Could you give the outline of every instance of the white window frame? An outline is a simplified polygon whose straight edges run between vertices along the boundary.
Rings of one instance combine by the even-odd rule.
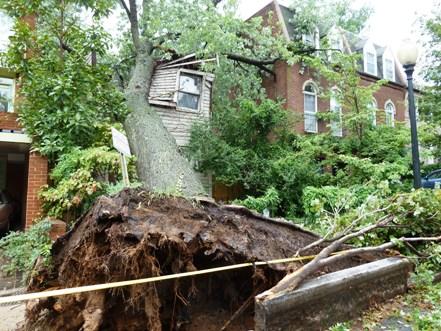
[[[0,76],[0,85],[10,85],[5,82],[10,82],[11,84],[11,101],[9,102],[8,113],[12,113],[14,112],[15,94],[15,88],[16,82],[14,78],[8,77]]]
[[[337,100],[336,96],[336,92],[339,90],[335,87],[331,89],[330,102],[330,111],[335,114],[338,110],[339,116],[339,120],[331,119],[331,132],[333,136],[338,137],[342,137],[343,135],[342,111],[341,103]]]
[[[304,117],[304,131],[310,133],[318,133],[318,121],[317,117],[318,107],[318,88],[316,84],[311,80],[309,80],[304,83],[303,88],[303,111],[304,115],[309,115],[313,117],[315,122],[315,130],[309,130],[306,125],[306,120]],[[314,111],[306,111],[305,108],[305,95],[309,95],[314,96],[315,106]],[[311,85],[312,87],[315,92],[310,92],[305,90],[307,86]]]
[[[386,49],[382,56],[383,66],[383,78],[384,78],[390,81],[395,81],[395,61],[391,51],[388,49]],[[387,74],[386,65],[387,60],[391,61],[392,67],[392,77],[387,77],[386,72]]]
[[[318,27],[315,27],[314,31],[310,33],[304,34],[302,36],[302,41],[305,45],[309,46],[314,47],[317,49],[321,48],[320,47],[320,33]],[[314,44],[307,42],[307,36],[311,36],[313,38],[311,38]]]
[[[13,26],[13,21],[4,11],[0,10],[0,24],[1,22],[0,31],[0,52],[4,52],[7,50],[9,43],[9,37],[13,34],[12,30]]]
[[[182,110],[194,112],[200,112],[205,88],[205,80],[206,78],[203,72],[193,70],[185,69],[180,69],[177,74],[176,87],[176,92],[174,97],[174,101],[176,104],[176,109],[178,110]],[[185,74],[189,75],[200,76],[202,79],[201,84],[201,90],[199,96],[198,104],[198,108],[196,109],[185,107],[179,106],[178,103],[178,95],[180,91],[180,80],[181,74]],[[186,93],[188,92],[183,92]],[[191,94],[193,93],[188,93]]]
[[[394,104],[391,100],[387,100],[385,104],[384,109],[386,117],[385,118],[385,125],[387,126],[394,127],[395,123],[395,118],[396,108]],[[392,121],[391,122],[389,126],[387,119],[389,119],[388,118],[388,114],[392,115],[391,116]],[[392,108],[392,110],[390,111],[387,106],[391,106]]]
[[[376,113],[378,109],[378,104],[375,98],[376,97],[373,97],[369,105],[369,107],[372,113],[372,120],[371,124],[375,127],[377,126],[377,117]]]
[[[367,41],[363,48],[363,56],[364,68],[364,72],[376,76],[378,75],[378,71],[377,54],[375,47],[372,42],[368,41]],[[374,55],[374,70],[375,71],[371,72],[368,70],[368,55],[369,53]]]

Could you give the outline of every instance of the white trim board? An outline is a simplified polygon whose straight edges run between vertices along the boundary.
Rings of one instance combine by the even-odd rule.
[[[0,132],[0,142],[20,143],[24,143],[29,144],[33,141],[32,140],[28,135],[20,133],[10,133]]]

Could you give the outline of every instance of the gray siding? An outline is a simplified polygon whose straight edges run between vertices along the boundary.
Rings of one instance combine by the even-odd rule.
[[[177,81],[180,70],[186,70],[180,68],[171,68],[164,67],[157,68],[153,76],[151,88],[149,94],[149,102],[160,116],[165,126],[175,139],[178,146],[183,147],[188,145],[190,139],[191,129],[194,123],[208,120],[210,116],[211,100],[211,94],[212,84],[214,76],[209,74],[192,70],[187,70],[189,72],[199,74],[204,76],[203,86],[199,111],[177,108],[176,101],[177,88],[178,86]],[[212,193],[212,182],[211,175],[200,174],[200,178],[204,187],[210,197]]]

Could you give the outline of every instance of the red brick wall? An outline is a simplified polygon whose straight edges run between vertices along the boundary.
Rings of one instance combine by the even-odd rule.
[[[263,79],[263,84],[269,97],[273,99],[281,98],[286,101],[285,107],[290,110],[293,115],[294,123],[294,130],[299,133],[304,133],[303,110],[303,86],[306,81],[313,80],[322,88],[328,88],[325,81],[316,82],[313,78],[309,69],[304,67],[303,71],[299,63],[289,66],[285,63],[280,61],[275,64],[274,69],[276,76],[276,80],[272,76],[268,76]],[[385,116],[384,109],[385,103],[390,99],[394,104],[396,109],[395,122],[403,122],[405,119],[406,106],[405,105],[405,98],[406,88],[397,84],[390,83],[381,87],[374,95],[379,110],[377,113],[377,123],[384,123]],[[318,112],[328,112],[330,108],[329,99],[318,98]],[[319,132],[325,132],[329,129],[326,122],[319,120],[318,127]],[[375,82],[374,78],[362,76],[361,84],[365,85]]]
[[[293,115],[295,132],[304,133],[303,108],[303,86],[306,81],[312,79],[312,75],[308,68],[304,68],[304,72],[300,74],[301,65],[297,63],[292,66],[288,66],[285,62],[278,61],[273,68],[276,74],[276,79],[269,75],[263,79],[263,84],[269,97],[273,99],[281,98],[287,101],[285,107],[291,111]],[[405,105],[405,98],[406,88],[397,84],[389,83],[378,90],[374,95],[379,110],[377,113],[377,123],[384,123],[385,114],[383,110],[387,100],[391,100],[394,104],[396,109],[395,121],[404,121],[406,108]],[[254,17],[261,16],[263,20],[262,24],[273,28],[273,33],[277,34],[282,32],[281,27],[273,1],[252,16]],[[318,98],[318,111],[321,112],[329,111],[330,106],[329,99],[322,99]],[[319,120],[318,127],[318,132],[325,132],[329,129],[326,122]],[[366,84],[375,82],[375,78],[363,75],[361,84]],[[326,88],[326,81],[316,82],[320,87]],[[271,11],[273,16],[268,16]]]
[[[41,203],[38,197],[38,193],[41,187],[47,184],[48,180],[48,164],[47,159],[38,154],[34,152],[30,152],[29,156],[28,177],[27,195],[26,208],[26,228],[29,228],[32,224],[34,220],[40,216],[41,208]]]
[[[395,106],[396,111],[395,118],[395,122],[405,122],[406,103],[405,105],[406,88],[397,84],[389,83],[389,84],[382,86],[378,91],[373,94],[376,100],[379,111],[377,113],[377,123],[379,124],[384,123],[385,118],[385,114],[384,110],[385,104],[388,100],[392,101]],[[375,81],[373,78],[362,76],[362,84],[369,84]]]
[[[0,114],[0,129],[13,130],[21,130],[21,129],[18,122],[17,121],[17,114],[15,113],[7,113],[3,112],[1,113]]]

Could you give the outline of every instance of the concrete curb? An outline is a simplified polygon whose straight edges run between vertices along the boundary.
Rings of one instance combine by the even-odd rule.
[[[264,331],[324,330],[335,323],[345,321],[358,316],[365,309],[375,303],[382,302],[406,291],[408,275],[412,268],[412,264],[406,259],[393,257],[381,260],[321,276],[305,282],[297,289],[290,293],[281,294],[270,299],[258,300],[256,296],[255,307],[255,331]]]

